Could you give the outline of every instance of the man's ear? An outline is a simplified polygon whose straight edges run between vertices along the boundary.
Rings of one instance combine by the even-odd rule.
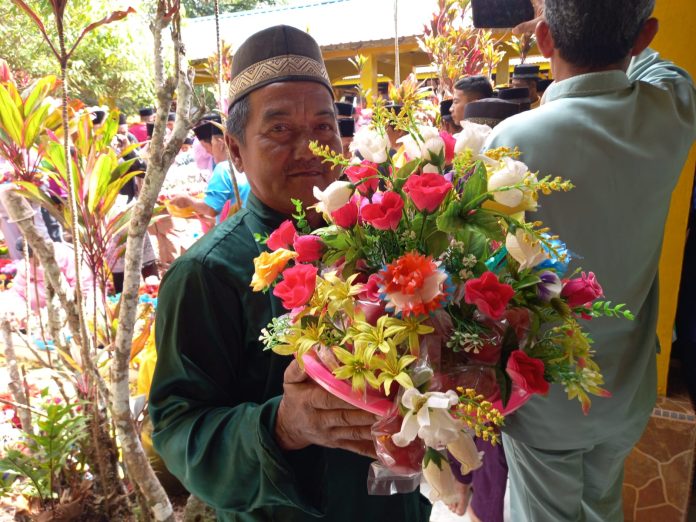
[[[245,172],[244,166],[242,158],[240,151],[240,144],[238,138],[233,135],[225,133],[225,140],[230,153],[230,157],[233,164],[235,168],[238,172]]]
[[[550,58],[553,56],[555,45],[548,23],[543,19],[538,22],[535,31],[537,45],[540,51],[545,58]]]
[[[656,35],[659,29],[659,21],[655,17],[650,18],[644,23],[631,51],[631,56],[636,56],[645,50],[650,44]]]

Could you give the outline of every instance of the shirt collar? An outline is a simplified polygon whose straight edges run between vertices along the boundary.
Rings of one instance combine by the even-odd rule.
[[[594,96],[622,90],[629,88],[632,84],[625,72],[618,70],[598,72],[584,74],[572,77],[562,81],[553,83],[549,86],[544,94],[543,102],[547,103],[561,98]]]
[[[289,216],[285,215],[269,207],[259,200],[251,190],[246,201],[246,208],[252,213],[265,225],[269,227],[275,228],[284,221],[291,218]]]

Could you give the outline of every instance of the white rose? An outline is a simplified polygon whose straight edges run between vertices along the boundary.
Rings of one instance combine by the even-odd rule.
[[[388,153],[390,147],[390,143],[387,137],[382,135],[370,126],[366,125],[361,127],[357,130],[349,147],[349,150],[354,153],[357,151],[365,160],[375,163],[383,163],[387,161]]]
[[[396,141],[404,145],[406,154],[412,159],[423,159],[430,162],[433,158],[441,153],[445,146],[444,140],[441,137],[437,128],[429,126],[419,125],[418,130],[420,137],[416,138],[409,134]],[[419,140],[422,136],[423,141]]]
[[[463,121],[459,123],[462,127],[462,131],[454,135],[456,140],[454,152],[457,153],[464,152],[467,148],[472,150],[474,154],[478,154],[481,150],[488,136],[491,132],[492,128],[486,125],[478,124],[468,121]]]
[[[506,248],[511,256],[520,263],[520,269],[532,268],[539,264],[548,258],[548,254],[543,248],[539,241],[534,240],[524,229],[519,228],[514,235],[508,233],[506,239]]]
[[[488,181],[488,192],[494,192],[493,196],[495,200],[502,205],[510,207],[516,207],[521,203],[525,195],[523,191],[517,188],[497,192],[500,188],[516,185],[522,183],[529,172],[527,167],[524,163],[505,157],[501,162],[499,168],[491,176]]]
[[[334,181],[323,191],[314,185],[313,193],[318,202],[316,206],[317,211],[321,212],[328,216],[333,212],[346,204],[350,199],[353,194],[354,188],[350,182],[344,181]]]

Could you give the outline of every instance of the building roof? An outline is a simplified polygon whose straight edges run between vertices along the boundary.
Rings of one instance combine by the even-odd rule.
[[[274,25],[284,24],[308,31],[323,49],[347,47],[353,44],[394,40],[394,0],[306,0],[301,3],[219,15],[221,39],[232,45],[233,52],[248,37],[258,31]],[[186,19],[182,26],[183,39],[186,43],[187,57],[194,60],[208,57],[214,53],[216,46],[214,16]],[[398,0],[398,31],[400,37],[420,36],[436,9],[436,0]]]

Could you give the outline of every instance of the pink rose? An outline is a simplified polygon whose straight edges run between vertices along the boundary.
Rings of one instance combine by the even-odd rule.
[[[377,164],[366,160],[357,165],[352,165],[345,170],[345,174],[352,183],[357,185],[356,187],[359,192],[364,195],[368,195],[374,192],[378,189],[379,183]],[[364,179],[366,180],[358,185],[359,182]]]
[[[411,175],[407,180],[404,186],[404,190],[410,197],[419,211],[434,212],[440,205],[448,193],[452,188],[452,184],[448,181],[442,175],[434,173],[427,173],[419,175]]]
[[[597,298],[603,295],[603,290],[597,281],[593,272],[588,273],[582,272],[581,277],[565,281],[560,295],[567,300],[568,305],[572,308],[585,305],[591,302]]]
[[[362,208],[361,217],[368,223],[379,230],[396,230],[401,220],[404,203],[401,197],[396,192],[386,192],[381,195],[381,198],[375,198],[373,201],[379,200],[379,202],[371,203],[366,205]]]
[[[335,224],[343,228],[349,229],[356,225],[358,218],[358,206],[354,197],[350,201],[330,214]]]
[[[294,243],[297,232],[291,220],[285,220],[278,228],[271,233],[266,243],[267,246],[270,250],[275,251],[281,248],[287,248]]]
[[[445,164],[449,165],[452,163],[455,153],[456,138],[450,134],[445,131],[441,130],[439,134],[443,141],[445,145]]]
[[[516,350],[511,353],[507,363],[506,371],[512,381],[516,384],[523,390],[530,394],[538,393],[544,395],[548,394],[549,384],[544,377],[544,363],[539,359],[529,357],[526,353],[521,350]]]
[[[303,235],[301,236],[297,236],[293,244],[293,248],[298,255],[295,262],[302,263],[311,263],[321,258],[324,244],[319,236],[311,235]]]
[[[315,266],[307,264],[299,264],[287,269],[282,274],[283,280],[275,286],[273,293],[276,297],[280,298],[284,307],[288,310],[291,310],[302,307],[310,301],[315,289],[318,270]]]
[[[501,319],[505,312],[506,306],[515,294],[514,289],[510,285],[499,282],[497,277],[493,272],[487,271],[479,278],[468,280],[465,284],[465,301],[466,303],[475,305],[482,314],[492,319],[497,320]]]
[[[380,292],[379,285],[381,281],[379,274],[374,273],[369,276],[362,290],[359,295],[360,299],[369,301],[374,302],[380,302]]]

